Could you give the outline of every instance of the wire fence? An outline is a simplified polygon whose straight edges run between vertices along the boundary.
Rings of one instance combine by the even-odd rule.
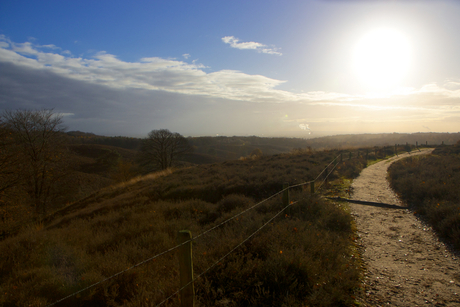
[[[314,180],[288,186],[250,207],[214,226],[209,229],[202,232],[191,239],[179,244],[140,262],[126,269],[112,275],[100,281],[90,285],[63,298],[53,303],[46,306],[47,307],[53,306],[70,298],[105,282],[122,274],[164,255],[176,250],[182,246],[196,240],[212,231],[250,211],[273,198],[291,189],[316,182],[325,174],[318,187],[317,186],[318,191],[334,171],[339,163],[344,161],[343,158],[344,153],[349,155],[349,161],[353,156],[356,158],[364,157],[363,151],[358,150],[354,152],[343,151],[332,160],[320,173]],[[185,288],[195,281],[200,278],[214,268],[218,264],[245,243],[252,238],[288,208],[299,201],[289,202],[271,218],[246,238],[235,246],[227,253],[216,261],[204,271],[194,278],[188,283],[180,288],[175,292],[155,306],[160,306],[181,292]],[[395,155],[397,152],[395,149]]]

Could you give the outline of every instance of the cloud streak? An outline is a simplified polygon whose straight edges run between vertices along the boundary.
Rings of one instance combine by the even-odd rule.
[[[106,86],[118,89],[129,88],[171,92],[189,95],[199,95],[217,98],[256,102],[271,102],[275,103],[292,102],[303,102],[329,100],[347,100],[360,98],[344,94],[335,93],[315,92],[296,94],[291,92],[275,89],[286,81],[266,77],[261,75],[251,75],[235,70],[222,70],[210,73],[204,72],[207,67],[194,61],[190,64],[186,62],[173,59],[165,59],[157,57],[149,57],[141,58],[139,62],[126,62],[119,59],[114,55],[104,52],[99,52],[90,58],[72,57],[66,52],[46,52],[41,50],[41,46],[35,46],[32,42],[20,43],[14,43],[5,38],[0,36],[0,61],[33,69],[47,70],[64,77]],[[60,49],[53,45],[53,50]]]
[[[226,36],[222,38],[223,42],[230,45],[233,49],[234,48],[242,50],[254,50],[260,53],[270,54],[275,55],[281,56],[283,54],[277,50],[279,49],[277,48],[270,48],[266,45],[256,42],[240,42],[239,39],[233,36]]]
[[[380,130],[391,129],[398,132],[397,125],[416,123],[421,130],[426,124],[434,131],[457,131],[460,114],[460,81],[448,80],[441,84],[433,83],[417,88],[407,88],[391,93],[354,95],[320,91],[297,93],[276,89],[286,82],[261,75],[251,75],[235,70],[224,70],[208,72],[209,68],[195,61],[190,62],[156,57],[145,57],[136,62],[122,61],[114,55],[104,52],[95,53],[91,58],[76,57],[54,45],[39,46],[31,42],[17,44],[0,35],[0,108],[55,108],[58,112],[67,113],[66,122],[82,131],[86,127],[96,127],[94,132],[127,131],[136,134],[156,128],[187,131],[194,125],[196,133],[203,134],[210,129],[216,133],[225,134],[221,127],[223,122],[228,121],[228,128],[235,122],[248,123],[239,131],[227,133],[242,133],[246,131],[265,133],[282,133],[287,126],[295,133],[308,131],[310,127],[316,131],[346,124],[351,129],[356,126],[382,122]],[[280,121],[279,114],[289,114],[289,117]],[[151,127],[153,121],[160,126]]]
[[[424,86],[420,89],[408,88],[396,92],[383,95],[376,94],[352,95],[341,93],[318,91],[303,93],[297,93],[276,89],[280,85],[287,82],[259,75],[251,75],[235,70],[223,70],[207,73],[205,65],[194,62],[190,63],[173,59],[165,59],[157,57],[145,57],[136,62],[126,62],[119,59],[114,55],[104,52],[97,53],[90,58],[72,57],[68,51],[61,51],[60,47],[53,45],[40,46],[30,42],[20,43],[15,43],[0,34],[0,61],[28,68],[49,71],[61,76],[117,89],[141,89],[153,91],[163,91],[188,95],[195,95],[234,100],[262,103],[280,103],[293,102],[315,104],[344,104],[348,103],[352,105],[367,104],[366,100],[372,99],[376,101],[414,97],[436,96],[442,98],[455,99],[445,103],[457,104],[456,100],[460,97],[460,83],[456,81],[447,81],[443,87],[433,83]],[[243,49],[254,49],[261,48],[262,44],[253,42],[239,43],[232,37],[227,37],[229,41]],[[371,104],[367,106],[385,108],[400,108],[400,106],[389,104],[377,106]],[[188,53],[183,55],[188,58]]]

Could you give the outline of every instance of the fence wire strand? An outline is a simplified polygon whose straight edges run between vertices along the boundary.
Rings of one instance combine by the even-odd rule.
[[[316,178],[314,181],[318,180],[318,179],[328,168],[340,155],[340,154],[334,158],[322,171]]]
[[[297,201],[292,203],[291,203],[286,206],[282,209],[275,215],[266,222],[259,228],[250,235],[244,240],[237,245],[225,255],[215,262],[203,272],[189,282],[167,298],[158,304],[157,303],[156,307],[160,306],[173,297],[179,293],[188,286],[193,283],[204,275],[212,269],[218,264],[222,261],[233,252],[250,239],[263,228],[271,222],[289,207],[297,203]]]
[[[171,248],[154,256],[149,258],[126,269],[110,276],[102,280],[84,288],[65,297],[53,303],[46,306],[46,307],[50,307],[55,305],[69,298],[87,290],[104,282],[115,277],[124,273],[132,269],[148,262],[154,259],[167,253],[171,252],[180,247],[192,241],[197,239],[215,229],[232,220],[253,209],[261,204],[282,193],[289,188],[289,187],[282,190],[263,200],[249,208],[230,218],[211,228],[201,233],[195,237]]]
[[[46,306],[47,307],[49,307],[61,302],[84,291],[89,289],[117,276],[122,274],[132,269],[148,262],[158,257],[170,252],[191,241],[192,240],[188,240],[188,241],[182,243],[169,249],[154,256],[144,260],[124,270],[114,274],[108,277],[85,288],[71,294],[53,303]]]
[[[203,232],[192,239],[193,240],[197,239],[202,236],[217,228],[230,221],[253,209],[263,203],[284,192],[284,191],[289,188],[289,187],[282,190],[263,200],[249,208],[232,217],[209,229]]]
[[[319,190],[322,186],[329,176],[335,169],[338,164],[339,163],[335,164],[331,171],[326,175],[326,179],[325,177],[324,179],[318,187],[317,189]]]
[[[339,154],[326,166],[316,178],[315,180],[289,186],[263,200],[249,208],[201,233],[193,238],[175,246],[154,256],[144,260],[124,270],[114,274],[100,281],[90,285],[59,300],[46,306],[47,307],[53,306],[69,298],[96,286],[106,281],[116,277],[130,270],[135,268],[163,255],[173,251],[182,246],[201,237],[228,222],[238,217],[280,194],[289,189],[292,188],[308,184],[317,180],[340,155]],[[202,273],[189,283],[191,283],[210,270],[222,260],[252,237],[287,208],[297,202],[289,204],[280,211],[273,217],[237,246]],[[178,293],[189,284],[187,285],[180,289],[162,302],[158,306],[162,304]],[[326,178],[330,175],[337,165],[337,163],[332,170],[328,173]],[[320,188],[326,179],[324,179],[318,189]]]

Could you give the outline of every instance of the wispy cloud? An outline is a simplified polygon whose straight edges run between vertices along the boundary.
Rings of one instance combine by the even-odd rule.
[[[245,101],[278,103],[289,102],[303,102],[329,100],[347,100],[359,98],[344,94],[336,93],[314,92],[297,94],[275,88],[286,81],[266,77],[261,75],[250,75],[236,70],[224,70],[208,73],[204,71],[205,66],[195,61],[191,64],[174,59],[165,59],[157,57],[146,57],[137,62],[126,62],[119,59],[114,55],[104,52],[98,52],[90,58],[73,57],[66,52],[54,52],[59,48],[51,44],[45,51],[41,46],[35,46],[32,42],[14,43],[4,37],[0,37],[0,61],[35,69],[47,70],[65,77],[119,89],[128,88],[163,91],[192,95],[201,95],[211,97]]]
[[[190,54],[186,54],[188,53],[181,55],[186,59],[190,58]]]
[[[444,96],[450,98],[460,98],[460,82],[447,81],[443,86],[439,86],[438,84],[434,83],[429,84],[425,85],[418,91],[414,91],[414,93],[423,94],[428,94],[439,95]]]
[[[283,54],[277,50],[279,49],[274,47],[271,48],[264,44],[256,42],[239,42],[239,39],[233,36],[226,36],[222,38],[223,42],[230,45],[233,48],[244,50],[244,49],[255,50],[260,53],[263,53],[276,55],[280,56]]]
[[[82,81],[115,89],[139,89],[151,91],[162,91],[172,93],[262,103],[299,103],[311,105],[333,107],[363,108],[373,110],[437,110],[441,112],[457,112],[460,107],[460,82],[456,80],[449,80],[440,85],[435,83],[425,85],[418,89],[406,88],[385,95],[373,94],[352,95],[343,93],[316,91],[304,93],[294,93],[276,88],[286,82],[261,75],[251,75],[235,70],[223,70],[212,72],[205,72],[207,67],[195,61],[189,63],[174,59],[165,59],[157,57],[145,57],[136,62],[126,62],[119,59],[114,55],[104,52],[95,53],[91,58],[74,57],[68,52],[55,45],[37,45],[32,42],[15,43],[0,34],[0,61],[31,69],[50,72],[66,78]],[[227,37],[223,40],[242,49],[262,49],[265,45],[253,42],[240,43],[233,37]],[[185,59],[190,55],[184,54]]]

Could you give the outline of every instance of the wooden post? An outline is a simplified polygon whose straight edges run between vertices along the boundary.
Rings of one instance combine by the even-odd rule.
[[[289,198],[289,188],[288,190],[289,184],[284,182],[283,187],[284,190],[282,200],[283,200],[283,204],[284,206],[288,206],[290,201]],[[287,214],[291,215],[291,208],[289,207],[287,211]]]
[[[311,193],[312,194],[316,193],[315,192],[315,183],[313,180],[311,183],[310,181]]]
[[[426,147],[428,144],[427,143],[429,142],[426,141]]]
[[[416,147],[418,147],[418,141],[416,141]]]
[[[193,273],[192,250],[192,241],[191,241],[183,245],[178,248],[178,253],[180,269],[180,288],[186,287],[180,291],[181,303],[181,307],[193,307],[195,302],[194,296]],[[182,230],[178,232],[177,243],[181,244],[187,241],[191,240],[192,236],[190,230]]]

